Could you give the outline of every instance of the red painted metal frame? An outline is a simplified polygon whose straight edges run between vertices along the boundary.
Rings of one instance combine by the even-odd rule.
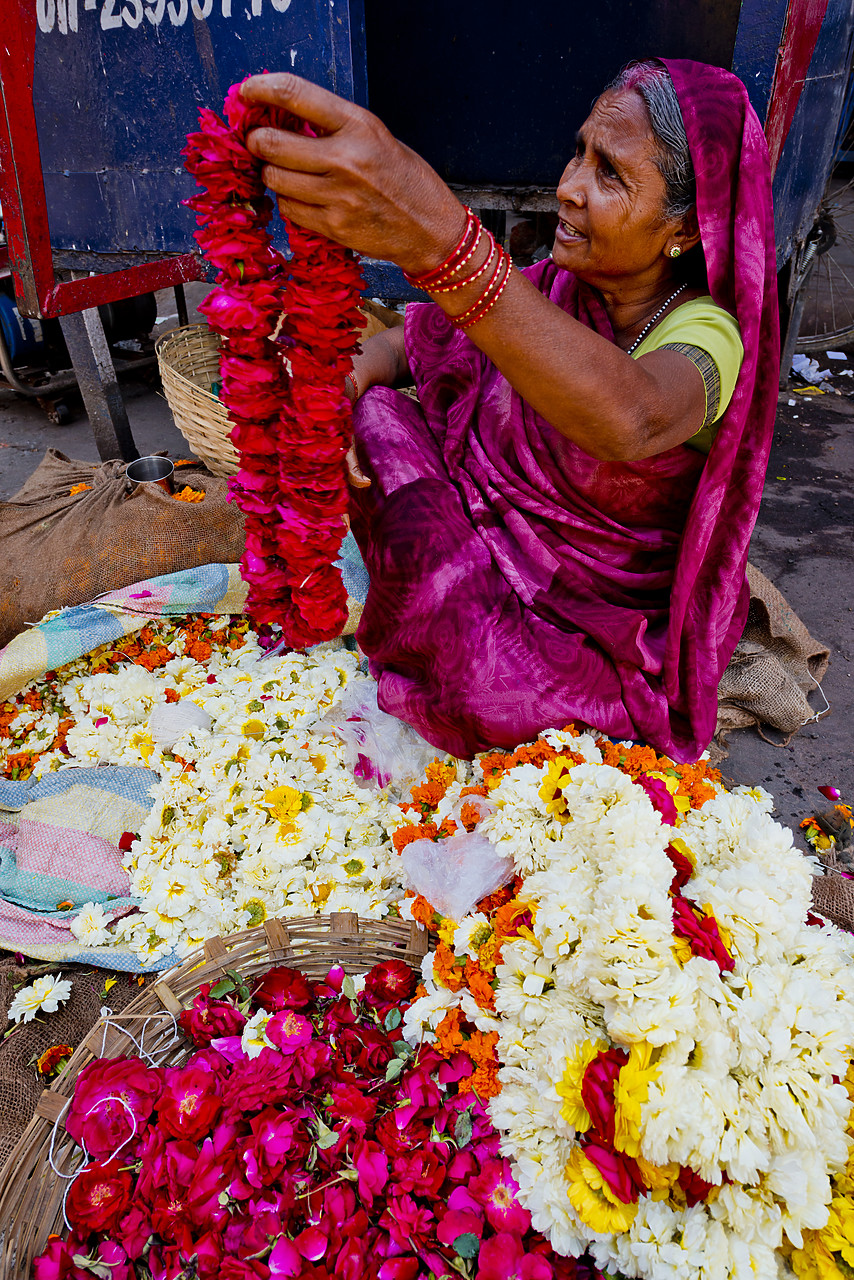
[[[33,96],[33,81],[36,29],[36,8],[34,0],[4,0],[4,31],[0,39],[0,198],[7,235],[9,262],[15,281],[19,308],[23,314],[45,318],[68,314],[124,298],[204,277],[204,269],[199,258],[191,253],[156,260],[118,270],[67,281],[58,281],[55,274]]]
[[[777,165],[790,129],[828,6],[828,0],[790,0],[786,17],[786,24],[778,55],[769,109],[765,124],[765,130],[773,174]]]

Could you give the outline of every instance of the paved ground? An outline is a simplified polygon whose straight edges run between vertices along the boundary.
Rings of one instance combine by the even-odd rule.
[[[725,777],[735,782],[760,783],[774,794],[780,819],[793,827],[817,807],[827,807],[815,788],[827,784],[838,786],[848,800],[854,799],[854,680],[854,504],[851,493],[854,476],[854,397],[854,380],[840,377],[835,382],[845,394],[806,400],[796,395],[782,395],[765,493],[750,558],[778,586],[815,636],[830,646],[833,658],[823,688],[832,712],[806,727],[785,747],[764,742],[753,729],[732,734],[730,756],[722,766]],[[67,427],[50,426],[39,408],[0,391],[0,500],[8,499],[33,471],[48,447],[57,448],[73,458],[97,460],[97,450],[83,412]],[[187,446],[175,426],[162,394],[139,381],[125,384],[125,396],[132,428],[141,454],[165,448],[174,456],[187,456]],[[159,295],[158,315],[166,317],[175,310],[171,293]],[[190,302],[199,301],[204,286],[190,287]],[[812,697],[817,710],[824,705],[818,692]],[[162,329],[175,325],[174,316],[158,326]],[[854,368],[854,348],[850,349],[850,367]]]

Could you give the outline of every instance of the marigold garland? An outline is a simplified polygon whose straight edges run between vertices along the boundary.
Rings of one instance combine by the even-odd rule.
[[[222,339],[221,396],[233,424],[230,438],[239,452],[240,468],[229,489],[245,516],[246,546],[240,569],[250,588],[246,609],[258,623],[280,625],[287,643],[296,650],[340,634],[346,619],[347,597],[335,563],[344,533],[347,493],[345,457],[351,439],[351,410],[343,388],[358,330],[361,274],[352,254],[340,245],[285,220],[292,259],[273,249],[267,227],[274,209],[260,179],[260,164],[244,145],[249,131],[264,124],[311,134],[311,127],[286,112],[243,102],[237,84],[231,87],[225,101],[226,124],[210,109],[200,111],[200,132],[189,134],[184,163],[204,192],[187,202],[197,213],[197,239],[207,260],[217,268],[217,286],[199,308]]]

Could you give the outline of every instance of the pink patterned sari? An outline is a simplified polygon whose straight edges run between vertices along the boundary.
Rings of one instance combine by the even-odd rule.
[[[360,456],[374,482],[369,490],[353,491],[353,526],[372,582],[357,637],[378,680],[380,706],[407,721],[438,747],[464,757],[489,746],[511,746],[568,721],[584,722],[613,736],[641,739],[681,761],[695,759],[710,742],[716,723],[717,685],[744,627],[748,598],[744,576],[748,545],[758,510],[776,407],[779,349],[770,175],[764,136],[741,82],[724,70],[690,62],[667,62],[680,102],[697,178],[697,207],[711,296],[738,318],[745,354],[737,385],[708,458],[683,445],[635,463],[592,459],[530,408],[475,345],[431,303],[407,308],[406,344],[420,405],[393,389],[373,388],[359,403],[354,419]],[[525,273],[552,302],[606,338],[614,336],[599,295],[548,259]]]

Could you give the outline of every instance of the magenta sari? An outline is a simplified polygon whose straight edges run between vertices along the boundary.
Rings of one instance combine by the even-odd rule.
[[[431,303],[407,308],[406,346],[421,406],[393,389],[373,388],[359,403],[354,419],[360,457],[373,479],[371,489],[353,492],[353,526],[372,581],[357,638],[379,683],[379,703],[443,749],[463,757],[491,746],[511,746],[570,721],[583,722],[615,737],[641,739],[681,761],[697,758],[715,732],[718,681],[743,630],[748,602],[744,564],[760,500],[776,404],[779,351],[770,177],[765,140],[742,83],[724,70],[690,62],[667,62],[680,102],[697,178],[697,205],[711,296],[738,318],[746,353],[737,384],[708,458],[684,445],[629,464],[594,460],[529,407],[477,347]],[[548,259],[525,273],[550,300],[602,336],[614,338],[599,295]]]

